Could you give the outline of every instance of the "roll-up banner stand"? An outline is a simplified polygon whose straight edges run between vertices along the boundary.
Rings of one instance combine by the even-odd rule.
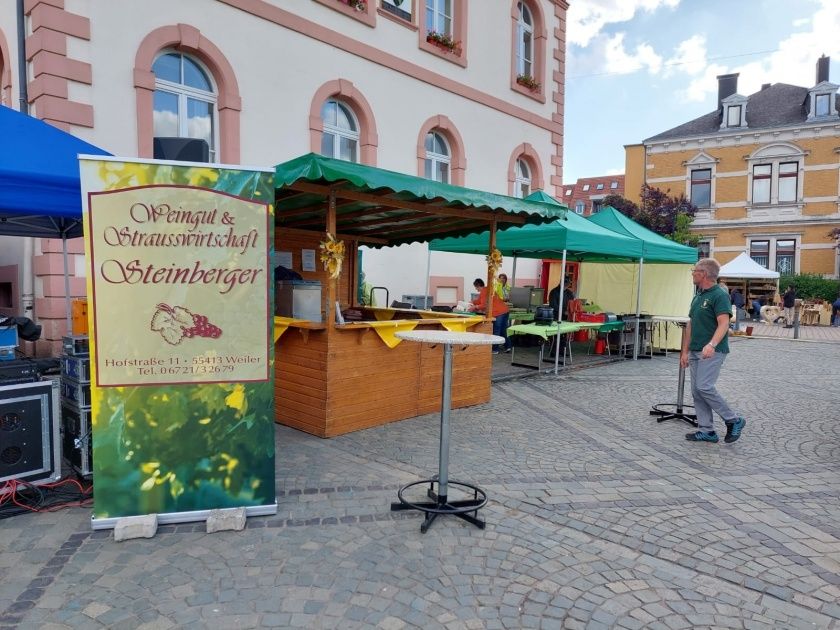
[[[275,468],[272,318],[273,288],[270,260],[273,247],[273,171],[244,167],[91,156],[80,156],[90,332],[94,498],[93,529],[113,528],[120,517],[157,514],[159,524],[205,520],[210,510],[245,506],[247,515],[275,514],[277,510],[274,481]]]

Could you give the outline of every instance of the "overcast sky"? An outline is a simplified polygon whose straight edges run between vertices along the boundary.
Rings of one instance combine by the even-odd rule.
[[[749,96],[764,83],[786,83],[807,87],[814,86],[817,60],[822,53],[831,56],[830,80],[840,84],[840,0],[572,0],[569,8],[565,125],[564,181],[571,184],[578,178],[624,172],[624,144],[633,144],[716,109],[717,75],[739,71],[738,93]]]

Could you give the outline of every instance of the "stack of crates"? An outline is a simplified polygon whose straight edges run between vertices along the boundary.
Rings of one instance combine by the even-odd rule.
[[[92,439],[90,418],[91,406],[90,355],[87,335],[72,335],[63,337],[63,353],[61,359],[61,391],[63,450],[64,457],[80,477],[88,478],[92,476]]]

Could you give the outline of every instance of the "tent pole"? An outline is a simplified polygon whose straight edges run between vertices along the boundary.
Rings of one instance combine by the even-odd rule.
[[[430,306],[428,302],[429,293],[430,289],[430,276],[431,254],[431,249],[429,248],[427,252],[426,280],[424,296],[424,310],[428,310]]]
[[[65,301],[67,335],[72,335],[71,312],[71,300],[68,262],[67,239],[66,234],[62,234],[62,248],[64,268],[64,279]]]
[[[565,286],[566,260],[567,250],[564,248],[562,255],[560,289],[560,298],[558,304],[557,323],[558,329],[558,333],[555,337],[555,364],[554,373],[556,376],[559,372],[559,352],[561,341],[559,332],[559,328],[562,321],[563,297]]]
[[[517,258],[518,257],[514,256],[513,261],[512,274],[510,286],[513,287],[515,286],[516,273],[517,263]]]
[[[639,345],[640,341],[639,337],[640,317],[640,297],[642,281],[643,267],[643,256],[639,260],[639,274],[637,287],[636,304],[636,321],[634,335],[634,343],[633,360],[637,360],[639,351]]]

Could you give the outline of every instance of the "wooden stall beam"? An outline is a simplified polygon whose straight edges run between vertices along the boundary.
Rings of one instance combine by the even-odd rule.
[[[485,318],[489,318],[493,317],[492,312],[493,301],[495,294],[495,289],[494,285],[495,277],[495,269],[489,263],[489,257],[496,248],[497,217],[494,215],[490,225],[488,261],[487,272],[487,294]]]
[[[322,223],[325,219],[325,213],[326,209],[324,201],[315,204],[284,211],[277,216],[287,225],[294,227],[291,223],[286,223],[285,219],[293,218],[317,212],[317,217]],[[357,202],[350,200],[345,200],[336,204],[337,208],[355,204]],[[305,220],[312,220],[316,218],[315,216]]]
[[[429,240],[446,234],[455,227],[466,229],[470,229],[474,227],[487,227],[487,221],[483,220],[479,221],[463,220],[444,222],[439,220],[435,222],[439,229],[431,229],[427,227],[408,230],[395,230],[382,235],[390,240],[416,236],[416,235],[429,237],[423,240]]]
[[[430,202],[426,204],[395,199],[385,195],[377,195],[350,190],[336,190],[335,192],[343,199],[351,199],[357,201],[368,202],[394,208],[403,208],[425,213],[446,216],[468,218],[488,222],[497,213],[463,208],[455,208]],[[325,186],[301,182],[290,184],[289,188],[315,194],[327,194],[331,189]],[[513,215],[504,215],[507,223],[519,225],[526,222],[524,217]]]
[[[342,217],[338,217],[337,222],[340,228],[354,230],[358,228],[367,228],[393,224],[413,226],[418,222],[422,222],[426,220],[427,216],[416,216],[416,212],[411,214],[387,217],[379,217],[354,221],[349,220],[346,222],[342,221]]]
[[[343,233],[340,232],[336,234],[336,239],[342,240],[355,241],[361,243],[368,243],[376,245],[381,245],[385,246],[389,245],[389,241],[387,239],[370,236],[353,234]]]
[[[328,341],[336,320],[335,315],[336,286],[337,282],[331,277],[328,281],[326,314]],[[332,235],[336,235],[336,190],[332,187],[329,191],[327,212],[326,217],[326,232]]]

